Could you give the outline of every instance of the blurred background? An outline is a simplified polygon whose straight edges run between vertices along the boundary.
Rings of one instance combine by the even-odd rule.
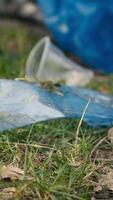
[[[6,78],[11,79],[16,77],[23,76],[26,60],[29,53],[32,48],[36,43],[38,40],[44,36],[49,34],[49,32],[42,22],[42,18],[40,12],[36,3],[34,0],[0,0],[0,78]]]
[[[0,15],[6,17],[4,16],[9,17],[14,17],[27,18],[37,20],[41,20],[41,15],[39,11],[37,4],[36,6],[36,1],[34,0],[1,0],[0,3]]]
[[[12,33],[18,35],[20,31],[22,35],[22,32],[20,26],[18,31],[17,24],[23,26],[25,29],[25,25],[32,33],[32,37],[36,32],[37,40],[43,36],[47,35],[52,36],[56,45],[60,47],[68,56],[84,66],[90,68],[96,72],[100,72],[104,74],[109,73],[113,73],[113,36],[113,1],[109,0],[107,2],[94,0],[92,1],[86,0],[85,2],[82,0],[58,0],[48,0],[44,1],[40,0],[0,0],[0,25],[2,22],[2,26],[0,28],[3,32],[3,24],[9,23],[10,25],[15,23],[16,25],[13,29]],[[27,43],[29,45],[32,39],[30,37]],[[7,43],[6,39],[4,44]],[[21,39],[24,37],[21,35]],[[0,44],[2,44],[2,40]],[[29,50],[28,46],[27,49]],[[1,50],[2,53],[2,47]]]

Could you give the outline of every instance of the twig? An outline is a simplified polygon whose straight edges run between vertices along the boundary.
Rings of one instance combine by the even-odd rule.
[[[29,149],[27,145],[26,147],[25,154],[24,167],[24,180],[26,175],[27,169],[27,163],[28,153]],[[29,144],[30,138],[34,125],[33,124],[29,132],[27,140],[27,144]]]
[[[91,152],[89,157],[90,159],[91,162],[92,155],[101,144],[105,141],[106,141],[107,136],[106,136],[100,140],[94,147]]]
[[[93,98],[89,98],[89,99],[85,107],[81,118],[78,125],[76,133],[75,146],[77,145],[79,133],[80,132],[80,128],[82,124],[84,117],[89,105],[92,99]]]
[[[19,146],[28,147],[41,148],[52,150],[57,150],[55,149],[54,148],[43,145],[33,144],[20,143],[10,142],[0,142],[0,144],[7,145],[12,145]]]

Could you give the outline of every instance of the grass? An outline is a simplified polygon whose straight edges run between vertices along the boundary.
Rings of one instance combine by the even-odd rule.
[[[61,120],[53,120],[53,121],[36,124],[32,126],[4,132],[0,134],[0,165],[4,165],[12,164],[20,167],[25,173],[23,180],[16,180],[12,181],[6,180],[0,180],[0,189],[11,187],[16,187],[16,192],[12,199],[23,200],[37,199],[42,200],[90,200],[93,195],[94,197],[94,186],[91,182],[96,182],[102,164],[108,164],[101,161],[92,162],[95,155],[91,158],[91,153],[100,140],[105,137],[107,133],[107,129],[103,128],[94,129],[88,126],[84,123],[80,124],[78,120],[66,119]],[[0,32],[0,78],[13,78],[21,76],[20,71],[23,71],[28,53],[32,47],[42,35],[38,31],[34,33],[30,28],[18,24],[14,26],[7,22],[1,25]],[[95,79],[88,87],[113,94],[113,87],[111,87],[113,83],[113,76],[107,76],[104,78],[99,80]],[[112,152],[113,147],[109,142],[101,144],[98,148],[104,149],[103,152],[108,149]],[[78,124],[81,125],[78,130]],[[30,177],[29,181],[26,177]],[[76,139],[76,132],[77,134],[77,142]]]

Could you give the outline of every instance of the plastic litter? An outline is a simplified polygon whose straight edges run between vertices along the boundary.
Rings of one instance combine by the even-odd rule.
[[[99,71],[113,73],[113,0],[69,0],[37,0],[38,6],[40,6],[41,10],[43,14],[43,19],[45,23],[51,31],[59,46],[64,49],[70,51],[83,60],[83,61],[94,69]]]
[[[92,78],[93,78],[94,74],[91,70],[85,69],[81,67],[81,66],[67,58],[61,50],[51,43],[50,39],[49,37],[45,37],[39,41],[33,48],[30,53],[27,60],[25,73],[28,80],[32,82],[33,80],[34,82],[41,81],[49,81],[47,80],[54,82],[54,83],[62,81],[66,83],[67,85],[71,86],[76,85],[83,86],[88,83],[89,83]]]
[[[80,118],[82,115],[85,108],[90,97],[92,98],[84,117],[84,121],[88,124],[94,127],[99,126],[111,126],[113,123],[113,97],[101,94],[100,93],[84,89],[70,87],[63,85],[52,91],[50,91],[42,86],[42,85],[24,82],[22,81],[4,80],[0,80],[0,131],[14,129],[12,128],[22,127],[33,123],[60,118]]]

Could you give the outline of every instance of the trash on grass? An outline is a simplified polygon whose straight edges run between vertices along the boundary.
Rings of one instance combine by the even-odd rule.
[[[81,118],[85,108],[90,98],[92,99],[87,109],[83,120],[93,127],[98,126],[111,126],[113,123],[113,97],[111,96],[104,95],[94,91],[61,85],[60,87],[56,87],[52,90],[48,90],[48,88],[44,88],[41,84],[29,83],[21,81],[5,80],[0,80],[0,131],[7,130],[32,124],[33,123],[49,120],[60,118]]]
[[[45,37],[39,41],[34,47],[31,51],[28,57],[26,65],[26,71],[25,73],[28,80],[36,82],[37,81],[49,81],[47,80],[54,82],[54,83],[62,81],[66,83],[67,85],[72,86],[76,85],[83,86],[88,83],[89,83],[92,78],[93,78],[94,74],[91,70],[85,69],[83,68],[78,64],[72,61],[64,55],[64,54],[61,50],[51,43],[50,39],[49,37]]]

